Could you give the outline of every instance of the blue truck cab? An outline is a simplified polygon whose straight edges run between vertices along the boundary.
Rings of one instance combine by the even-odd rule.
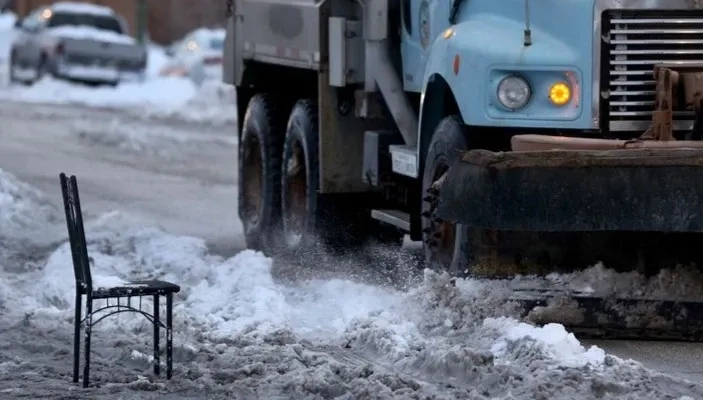
[[[583,132],[584,136],[613,133],[617,137],[637,136],[647,129],[651,120],[655,82],[651,75],[655,64],[685,65],[700,62],[703,57],[703,47],[700,36],[703,25],[694,19],[695,14],[703,11],[699,2],[683,0],[662,1],[564,0],[507,0],[503,1],[479,0],[444,1],[438,0],[403,0],[403,27],[402,37],[403,83],[406,91],[424,93],[421,135],[431,134],[438,112],[426,103],[436,95],[450,92],[456,103],[463,121],[470,126],[513,128],[542,128]],[[674,124],[680,129],[690,129],[692,117],[683,114],[675,116]]]

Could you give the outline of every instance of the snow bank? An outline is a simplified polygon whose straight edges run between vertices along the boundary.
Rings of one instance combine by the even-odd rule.
[[[197,88],[195,94],[178,107],[171,108],[157,107],[147,109],[142,111],[144,116],[148,117],[169,118],[176,118],[192,122],[201,122],[219,126],[236,123],[236,92],[233,87],[220,82],[210,80],[204,82],[201,86]]]
[[[190,80],[173,77],[158,77],[139,83],[123,83],[115,87],[89,87],[49,78],[45,78],[30,87],[12,86],[0,92],[0,100],[40,104],[71,104],[92,107],[115,109],[124,109],[138,116],[149,118],[153,117],[172,118],[195,122],[207,122],[215,124],[230,123],[235,120],[236,112],[233,88],[220,84],[212,84],[197,88]]]
[[[18,180],[15,176],[0,169],[0,244],[0,269],[12,267],[4,264],[10,261],[16,262],[17,258],[32,259],[32,252],[44,247],[52,245],[60,238],[63,233],[60,228],[61,216],[60,212],[41,191]]]
[[[41,191],[18,180],[15,176],[0,169],[0,274],[0,312],[10,302],[14,302],[18,299],[16,283],[22,274],[40,268],[43,261],[43,257],[63,239],[65,232],[65,228],[61,229],[61,213]]]
[[[514,395],[518,398],[591,398],[599,394],[631,392],[640,398],[651,398],[641,382],[654,379],[652,374],[640,366],[606,355],[599,347],[584,348],[573,335],[556,323],[537,328],[506,315],[516,312],[497,288],[482,289],[476,281],[465,280],[454,286],[449,284],[449,277],[427,271],[423,284],[409,291],[396,291],[340,279],[307,281],[295,284],[281,284],[273,275],[273,261],[257,252],[244,251],[229,259],[209,255],[204,241],[196,238],[170,235],[156,227],[144,227],[140,222],[120,213],[110,213],[89,224],[87,228],[94,273],[101,281],[153,277],[180,283],[184,289],[177,297],[175,310],[179,346],[193,349],[214,345],[219,353],[232,355],[248,377],[236,384],[286,392],[292,398],[305,398],[323,385],[355,393],[370,385],[385,394],[375,398],[408,398],[410,392],[433,393],[434,382],[440,382],[448,398],[458,393],[471,394],[477,398]],[[68,246],[64,244],[50,256],[41,274],[33,283],[43,295],[30,305],[60,315],[69,322],[73,297],[71,276],[65,273],[71,259]],[[116,317],[100,329],[144,330],[147,326],[138,320]],[[365,374],[346,377],[331,372],[344,370],[355,362],[370,370]]]
[[[0,31],[3,31],[12,30],[12,29],[17,18],[15,14],[11,12],[3,12],[5,13],[0,13]]]
[[[685,395],[700,398],[703,387],[656,374],[635,363],[616,359],[596,347],[586,348],[560,324],[550,324],[540,327],[518,321],[515,305],[506,301],[507,282],[489,285],[470,279],[451,284],[448,275],[426,271],[422,283],[404,292],[342,279],[315,279],[294,283],[279,282],[273,271],[291,265],[278,265],[258,252],[244,251],[228,259],[210,255],[203,239],[172,235],[124,214],[112,212],[86,224],[88,243],[95,285],[120,284],[130,279],[160,278],[183,285],[175,303],[176,383],[211,392],[237,393],[237,397],[316,399],[320,398],[429,399],[624,398],[643,399],[680,398]],[[35,268],[5,273],[0,281],[0,309],[7,316],[27,321],[24,325],[57,332],[71,332],[74,288],[69,245],[63,243]],[[30,230],[57,225],[56,210],[47,204],[40,193],[5,172],[0,177],[0,205],[3,233],[29,226]],[[95,333],[120,330],[119,341],[113,343],[119,357],[109,362],[111,372],[116,365],[142,362],[147,370],[151,357],[143,353],[146,322],[131,315],[118,315],[101,322]],[[154,390],[165,387],[142,379],[126,385],[133,390]],[[31,295],[2,297],[4,289]],[[64,355],[71,345],[65,343],[59,353]],[[30,318],[33,314],[54,318]]]
[[[184,104],[195,95],[196,91],[194,86],[186,80],[170,78],[155,79],[144,83],[124,83],[114,87],[92,87],[77,85],[63,81],[46,78],[29,87],[13,86],[4,93],[0,93],[0,99],[32,103],[67,104],[75,104],[93,107],[115,108],[138,107],[159,107],[174,109]]]
[[[168,62],[169,58],[165,51],[161,46],[152,43],[147,46],[148,57],[147,60],[146,76],[149,78],[157,77],[160,71],[163,67]]]
[[[51,204],[43,192],[19,180],[12,174],[0,169],[0,217],[0,238],[7,238],[17,236],[33,236],[37,232],[45,229],[47,224],[57,224],[58,209]]]

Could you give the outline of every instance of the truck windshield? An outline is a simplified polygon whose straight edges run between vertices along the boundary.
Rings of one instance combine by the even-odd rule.
[[[48,21],[47,27],[74,26],[88,26],[100,29],[114,32],[119,34],[123,33],[122,28],[118,20],[109,16],[91,14],[69,13],[55,12]]]

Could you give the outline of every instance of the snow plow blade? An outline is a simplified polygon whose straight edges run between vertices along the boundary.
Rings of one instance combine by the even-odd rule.
[[[580,336],[588,338],[683,341],[698,342],[703,341],[703,302],[689,301],[660,300],[629,298],[604,298],[578,294],[566,295],[558,295],[537,292],[531,293],[517,291],[512,301],[518,302],[524,311],[523,318],[538,325],[542,325],[553,322],[563,324]]]
[[[615,231],[648,232],[703,232],[703,141],[628,141],[558,137],[535,135],[519,135],[512,138],[512,152],[467,151],[447,172],[442,182],[438,208],[439,218],[481,229],[536,232],[589,232]],[[695,299],[680,299],[624,298],[558,289],[534,289],[515,287],[509,300],[518,303],[525,319],[536,324],[561,323],[582,336],[616,339],[703,341],[703,302]]]
[[[438,208],[438,215],[443,219],[481,228],[502,230],[543,232],[570,231],[647,231],[670,232],[703,232],[703,141],[629,141],[564,138],[535,135],[518,135],[513,138],[513,152],[493,152],[482,150],[467,151],[448,171],[443,183]]]

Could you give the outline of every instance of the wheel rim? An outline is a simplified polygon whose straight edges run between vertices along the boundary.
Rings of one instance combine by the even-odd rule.
[[[285,237],[286,242],[289,247],[297,247],[303,239],[306,222],[307,208],[307,171],[305,163],[304,150],[302,144],[296,140],[291,147],[291,152],[290,157],[286,162],[286,185],[284,189],[283,210],[284,216],[283,220]]]
[[[261,215],[263,204],[262,192],[263,188],[263,182],[262,178],[263,172],[263,161],[261,155],[261,145],[256,137],[252,136],[243,145],[243,174],[240,178],[242,181],[242,193],[241,200],[243,204],[241,205],[242,215],[241,217],[247,230],[250,230],[259,225],[261,219]]]
[[[432,255],[432,259],[442,267],[447,268],[451,265],[455,250],[456,228],[456,224],[451,222],[445,221],[438,217],[437,212],[438,204],[442,183],[449,168],[446,162],[439,162],[432,176],[432,182],[426,192],[426,196],[424,200],[429,203],[429,208],[423,215],[427,222],[424,230],[425,238],[425,243]]]

